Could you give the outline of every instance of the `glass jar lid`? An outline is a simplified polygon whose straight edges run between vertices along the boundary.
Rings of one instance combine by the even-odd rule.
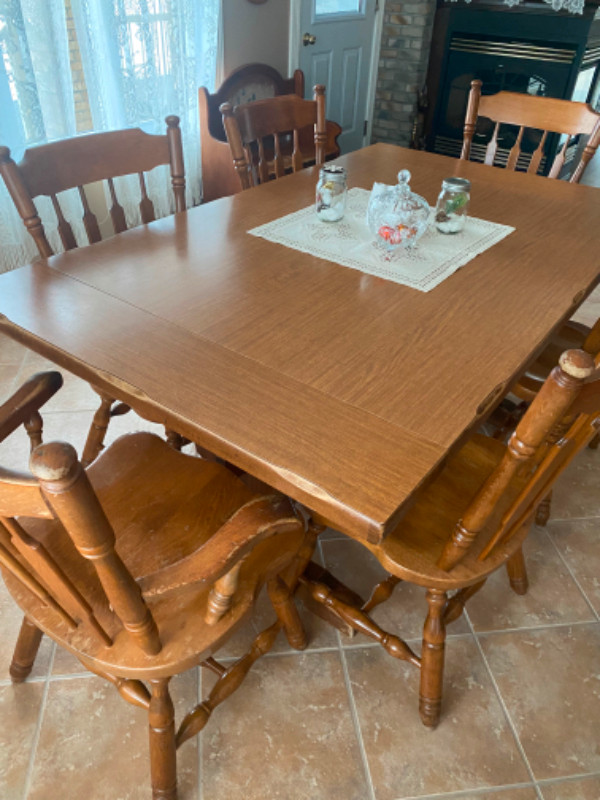
[[[452,177],[443,180],[442,184],[442,188],[445,190],[457,192],[470,192],[471,187],[471,183],[468,179],[457,177]]]
[[[341,181],[346,179],[346,169],[338,165],[332,164],[321,167],[320,172],[320,176],[328,180],[337,181]]]

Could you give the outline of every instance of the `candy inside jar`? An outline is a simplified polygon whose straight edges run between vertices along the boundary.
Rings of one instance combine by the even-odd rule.
[[[378,230],[378,235],[383,241],[395,245],[403,244],[404,242],[408,244],[417,234],[417,229],[401,223],[395,226],[391,226],[383,223]]]
[[[338,221],[344,216],[347,196],[347,178],[345,168],[337,165],[327,165],[320,170],[319,179],[316,189],[316,201],[315,208],[317,216],[323,221],[330,222]]]

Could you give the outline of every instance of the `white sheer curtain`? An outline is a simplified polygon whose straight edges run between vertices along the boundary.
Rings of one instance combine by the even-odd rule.
[[[71,0],[94,131],[138,126],[150,133],[165,133],[164,117],[174,113],[181,118],[189,204],[201,200],[197,91],[199,85],[214,87],[218,55],[221,0]],[[77,134],[64,0],[0,0],[0,140],[0,145],[8,146],[17,161],[27,146]],[[5,189],[0,186],[0,272],[28,262],[37,253]],[[149,179],[157,214],[167,214],[173,209],[168,179],[158,169]],[[123,180],[125,212],[131,222],[137,221],[138,183]],[[82,216],[77,196],[67,201],[78,206],[76,216]],[[41,207],[42,218],[53,212]]]
[[[28,144],[69,136],[76,133],[76,127],[67,35],[64,0],[0,0],[0,125],[0,146],[9,146],[13,159],[19,160]],[[1,180],[0,183],[0,272],[30,261],[37,253],[37,249],[24,227]],[[45,203],[41,212],[46,218],[49,212]]]

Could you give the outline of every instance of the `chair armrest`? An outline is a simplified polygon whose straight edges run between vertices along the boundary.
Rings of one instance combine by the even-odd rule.
[[[275,534],[292,532],[304,527],[304,523],[296,514],[289,499],[280,495],[258,497],[246,503],[225,522],[210,539],[188,556],[151,574],[138,578],[138,583],[144,596],[148,597],[161,594],[182,586],[199,582],[213,583],[243,559],[257,543]]]
[[[0,408],[0,443],[22,424],[29,422],[33,413],[37,412],[58,390],[62,386],[63,380],[61,374],[55,371],[51,371],[36,374],[27,380]]]

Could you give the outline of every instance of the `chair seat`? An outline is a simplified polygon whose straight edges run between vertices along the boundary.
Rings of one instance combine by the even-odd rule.
[[[137,580],[193,555],[240,507],[257,496],[225,466],[176,452],[154,434],[138,433],[120,438],[91,465],[87,473],[104,510],[116,533],[116,550]],[[281,571],[301,544],[302,534],[296,533],[272,537],[257,544],[243,562],[232,608],[214,625],[208,626],[204,618],[211,584],[200,582],[145,598],[158,627],[163,648],[160,653],[152,658],[152,671],[156,676],[171,675],[189,668],[214,653],[250,611],[256,596],[265,580]],[[7,572],[4,579],[10,591],[32,621],[80,659],[122,677],[148,676],[149,659],[131,640],[108,606],[91,562],[82,560],[60,523],[54,520],[20,518],[19,522],[28,533],[44,544],[90,603],[98,619],[114,639],[112,647],[105,646],[83,624],[72,630]]]
[[[496,509],[488,524],[461,562],[448,573],[435,565],[456,524],[475,496],[482,484],[501,460],[507,448],[502,442],[481,435],[474,435],[457,453],[450,456],[438,476],[419,492],[414,503],[393,531],[378,545],[365,543],[387,570],[397,577],[431,588],[448,589],[467,586],[479,581],[503,564],[512,553],[519,549],[527,533],[527,525],[505,544],[501,544],[483,561],[478,560],[479,554],[487,543],[497,521],[526,482],[527,475],[518,477],[502,502]]]

